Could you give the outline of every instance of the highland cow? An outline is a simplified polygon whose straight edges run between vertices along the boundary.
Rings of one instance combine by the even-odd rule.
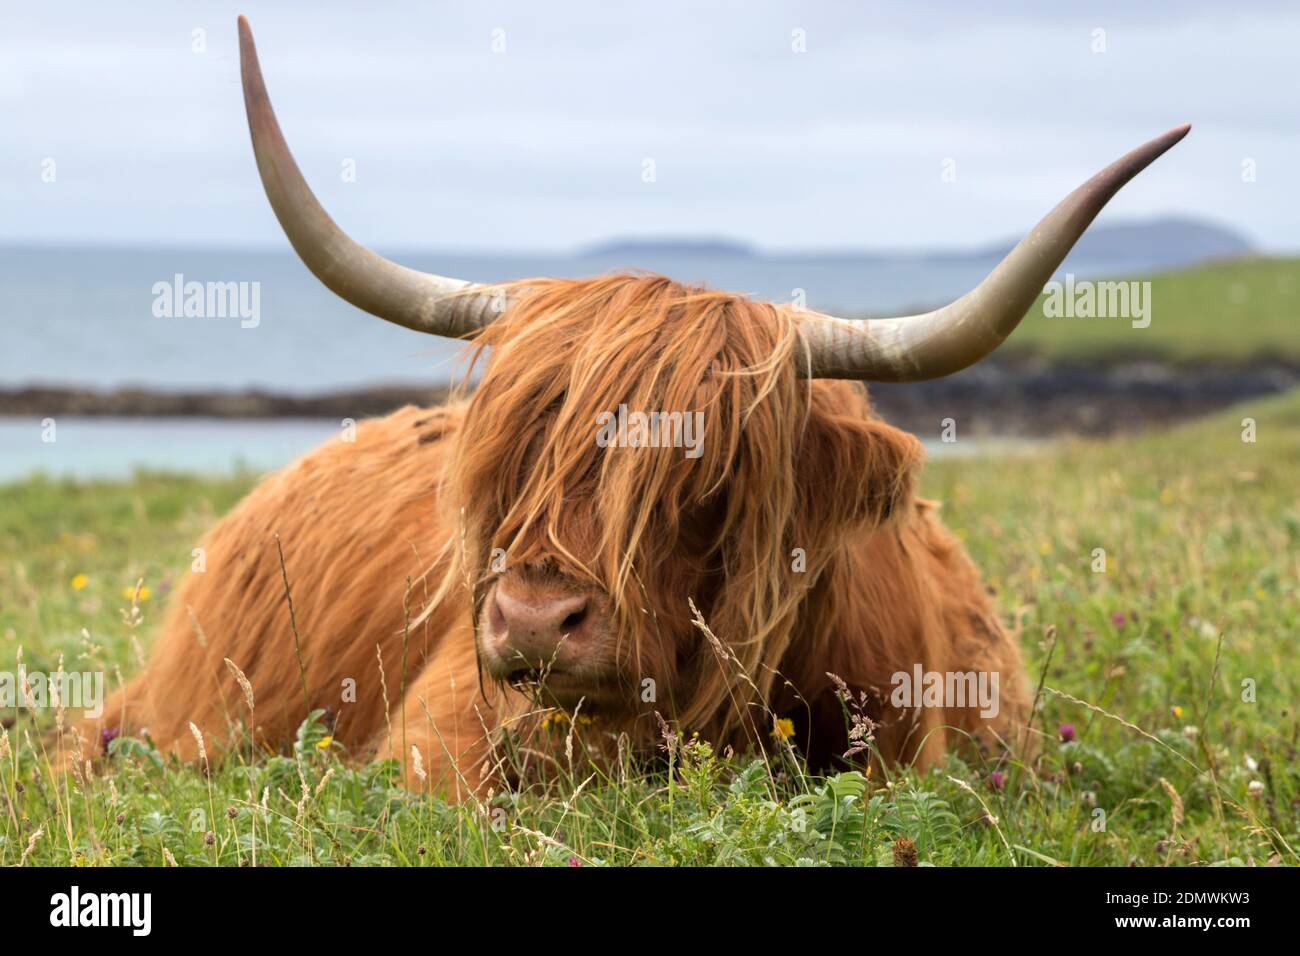
[[[975,290],[951,305],[921,316],[853,322],[644,274],[617,274],[582,280],[536,279],[484,287],[404,269],[353,243],[319,207],[292,159],[270,107],[248,26],[240,19],[243,83],[255,153],[268,198],[297,253],[326,285],[362,310],[428,333],[471,339],[480,380],[443,408],[409,408],[359,425],[354,442],[333,441],[266,479],[207,535],[205,573],[190,575],[174,595],[147,668],[80,729],[84,739],[146,731],[159,747],[193,760],[198,747],[191,723],[204,734],[209,758],[240,740],[281,749],[313,708],[327,710],[334,737],[357,756],[398,757],[408,785],[466,794],[500,778],[499,751],[506,738],[546,754],[539,725],[557,711],[592,721],[581,729],[592,748],[652,749],[664,727],[698,733],[718,746],[762,747],[781,737],[819,768],[850,758],[931,764],[956,745],[997,752],[1022,740],[1030,703],[1017,642],[1002,623],[976,568],[915,487],[922,445],[874,415],[863,381],[912,381],[949,374],[986,356],[1012,331],[1080,234],[1119,187],[1186,134],[1181,127],[1128,154],[1067,197]],[[681,415],[704,425],[695,454],[670,441],[596,441],[603,422],[622,410]],[[993,675],[998,701],[890,701],[894,674]]]

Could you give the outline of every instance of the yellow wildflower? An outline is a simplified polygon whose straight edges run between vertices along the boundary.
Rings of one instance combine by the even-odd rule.
[[[775,718],[772,734],[774,738],[783,741],[788,740],[794,736],[795,730],[792,720],[787,718]]]
[[[317,749],[322,750],[327,750],[331,745],[334,737],[327,735],[320,740],[316,745]]]
[[[71,581],[71,586],[74,591],[79,591],[85,588],[88,582],[88,577],[83,573],[74,576]]]
[[[541,728],[545,730],[550,728],[567,722],[569,718],[567,713],[561,710],[557,710],[549,713],[544,717],[541,723]]]
[[[550,712],[542,719],[541,728],[545,730],[571,721],[571,717],[566,711],[556,709]],[[579,712],[576,718],[577,725],[591,725],[597,720],[594,716]]]

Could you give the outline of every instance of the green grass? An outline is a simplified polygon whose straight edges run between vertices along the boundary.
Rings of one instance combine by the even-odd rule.
[[[318,724],[305,724],[293,755],[228,761],[210,774],[164,762],[146,743],[125,742],[105,775],[84,783],[47,772],[38,734],[54,719],[22,714],[0,756],[0,863],[54,864],[295,864],[388,864],[890,863],[895,839],[912,839],[922,863],[987,865],[1300,863],[1297,636],[1300,632],[1300,392],[1251,404],[1165,434],[1059,445],[1013,457],[955,459],[931,463],[922,482],[995,587],[1006,618],[1020,621],[1031,679],[1045,685],[1036,722],[1047,734],[1036,761],[1010,768],[998,789],[990,768],[957,760],[925,775],[908,770],[868,781],[855,773],[809,779],[794,752],[769,765],[742,756],[723,760],[698,740],[678,748],[672,775],[623,765],[608,777],[578,763],[546,793],[497,794],[487,808],[416,797],[396,787],[392,765],[351,766]],[[195,538],[254,483],[252,475],[216,480],[142,475],[129,482],[79,483],[34,479],[0,488],[0,658],[10,670],[20,647],[30,670],[53,670],[61,653],[69,669],[132,672],[175,576],[185,571]],[[133,616],[129,592],[141,577],[150,590]],[[1257,442],[1240,440],[1245,415],[1257,420]],[[1093,571],[1096,547],[1106,551],[1105,573]],[[1074,741],[1060,742],[1062,724],[1074,726]],[[1254,681],[1254,701],[1243,699],[1243,681]]]
[[[1142,357],[1174,361],[1246,362],[1257,359],[1300,362],[1300,259],[1251,258],[1206,265],[1150,277],[1150,326],[1135,329],[1129,319],[1044,317],[1042,297],[1007,342],[1011,352],[1030,352],[1055,360],[1129,360]]]

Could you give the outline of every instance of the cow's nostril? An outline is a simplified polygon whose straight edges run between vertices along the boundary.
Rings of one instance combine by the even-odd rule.
[[[504,612],[500,604],[499,594],[493,594],[488,610],[489,616],[489,625],[494,632],[499,633],[505,633],[508,626]]]
[[[565,616],[561,624],[562,631],[569,631],[577,627],[584,621],[587,614],[587,608],[585,606]]]

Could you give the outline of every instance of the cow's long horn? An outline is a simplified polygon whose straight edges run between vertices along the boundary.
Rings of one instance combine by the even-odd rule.
[[[303,262],[332,291],[354,305],[381,318],[420,332],[452,337],[470,336],[487,324],[501,309],[493,296],[473,293],[468,282],[412,270],[387,260],[353,241],[335,224],[311,192],[287,146],[268,97],[249,24],[244,16],[239,16],[242,84],[253,147],[265,192],[284,231]]]
[[[1101,209],[1123,185],[1186,135],[1191,126],[1184,124],[1130,152],[1080,186],[1046,216],[977,287],[953,303],[934,311],[914,316],[850,321],[819,314],[805,315],[800,325],[809,351],[800,371],[812,377],[894,382],[918,381],[949,375],[979,361],[999,346],[1020,322],[1063,259]]]

